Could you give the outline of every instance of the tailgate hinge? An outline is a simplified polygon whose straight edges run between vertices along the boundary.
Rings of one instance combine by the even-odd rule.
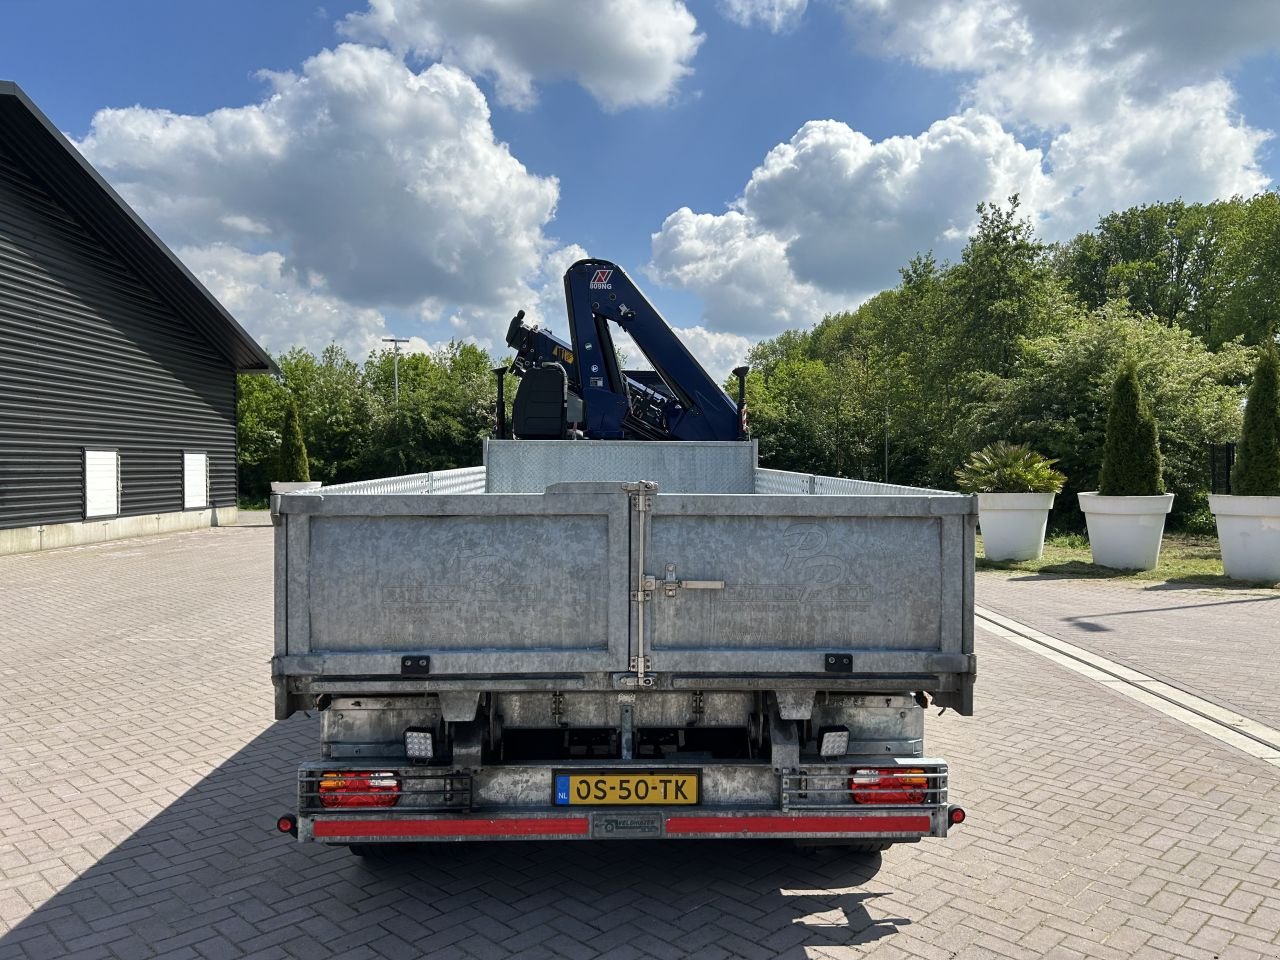
[[[640,603],[650,601],[657,584],[656,579],[650,575],[644,575],[641,580],[640,589],[631,593],[631,600]]]
[[[639,481],[632,483],[623,483],[623,490],[629,494],[632,507],[638,513],[650,512],[652,508],[652,495],[658,488],[657,484],[651,481]]]

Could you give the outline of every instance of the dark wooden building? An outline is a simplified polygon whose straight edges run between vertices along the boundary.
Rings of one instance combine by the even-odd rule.
[[[14,83],[0,82],[0,554],[224,522],[233,518],[237,502],[236,445],[236,372],[276,372],[273,362]]]

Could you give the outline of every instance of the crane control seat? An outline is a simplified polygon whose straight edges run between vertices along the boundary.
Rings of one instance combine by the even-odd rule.
[[[560,364],[548,363],[530,367],[524,372],[513,403],[512,428],[514,436],[519,439],[564,439],[567,435],[567,402],[568,384],[566,372]]]

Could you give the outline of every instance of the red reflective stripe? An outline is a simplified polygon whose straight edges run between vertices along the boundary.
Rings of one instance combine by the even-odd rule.
[[[313,822],[313,835],[317,837],[392,837],[497,836],[548,836],[585,835],[589,833],[589,821],[585,818],[508,818],[506,819],[442,820],[402,819],[390,820],[318,819]]]
[[[929,832],[932,825],[929,816],[890,816],[882,817],[860,816],[748,816],[740,817],[719,816],[669,817],[666,821],[667,834],[744,833],[835,833]]]

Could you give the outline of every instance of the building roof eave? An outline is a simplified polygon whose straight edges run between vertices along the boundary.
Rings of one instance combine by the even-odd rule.
[[[80,153],[15,82],[0,80],[0,133],[12,148],[28,156],[34,173],[119,256],[142,276],[180,317],[193,324],[240,373],[281,373],[275,362]]]

